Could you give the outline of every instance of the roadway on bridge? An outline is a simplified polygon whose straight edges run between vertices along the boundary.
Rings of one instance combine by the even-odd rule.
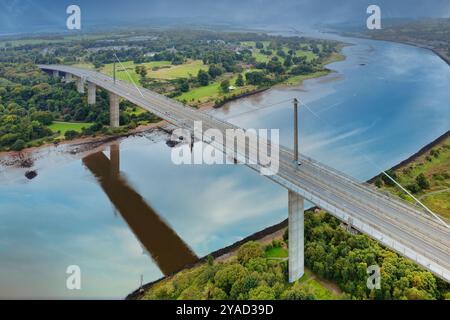
[[[347,223],[349,222],[356,228],[372,237],[400,254],[413,260],[446,281],[450,282],[450,233],[448,228],[420,209],[409,204],[389,196],[348,176],[305,156],[300,155],[301,167],[293,163],[293,152],[287,148],[280,146],[280,166],[276,175],[266,177],[301,195],[307,200],[322,208]],[[55,70],[72,74],[118,95],[143,108],[178,127],[193,131],[195,121],[202,121],[203,130],[210,128],[218,129],[225,135],[225,129],[238,129],[234,125],[184,105],[172,99],[143,88],[138,89],[134,85],[118,80],[114,83],[113,78],[94,71],[58,65],[41,65],[40,68],[46,70]],[[261,165],[247,165],[258,172]],[[257,150],[249,150],[250,154],[256,155]],[[243,153],[247,156],[244,149]]]

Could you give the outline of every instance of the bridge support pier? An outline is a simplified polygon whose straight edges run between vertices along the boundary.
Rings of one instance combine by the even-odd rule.
[[[76,83],[77,87],[77,91],[82,94],[85,92],[84,86],[85,82],[83,78],[77,78]]]
[[[59,78],[59,71],[55,70],[53,70],[53,77],[57,78],[58,76]]]
[[[88,104],[90,105],[94,105],[96,102],[96,85],[93,83],[89,82],[88,85]]]
[[[119,104],[119,96],[111,92],[109,93],[110,107],[110,124],[111,128],[116,128],[120,126],[119,119],[120,121],[119,115],[120,117],[119,111],[120,113]]]
[[[288,263],[289,275],[289,282],[291,283],[301,278],[304,273],[304,200],[301,196],[294,192],[288,190],[288,227],[289,241],[288,245],[289,253]]]
[[[68,73],[66,73],[65,75],[65,79],[64,77],[66,83],[72,82],[73,81],[73,77],[72,74]]]

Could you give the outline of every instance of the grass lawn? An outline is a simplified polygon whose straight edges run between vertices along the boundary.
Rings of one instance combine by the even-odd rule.
[[[235,85],[238,75],[235,75],[229,79],[231,85],[235,86],[236,88],[228,93],[223,93],[221,89],[220,84],[223,79],[224,78],[220,78],[215,81],[210,83],[208,86],[200,87],[192,89],[188,92],[185,93],[175,98],[179,101],[186,101],[186,103],[190,103],[192,105],[193,102],[197,103],[203,103],[213,101],[219,98],[228,97],[232,95],[239,95],[247,91],[254,90],[257,86],[247,85],[242,87],[238,87]],[[241,74],[245,77],[245,73],[249,71],[248,70]]]
[[[48,127],[55,133],[61,132],[60,133],[59,139],[60,138],[64,137],[65,132],[72,130],[77,132],[81,132],[82,128],[86,128],[92,125],[92,123],[78,123],[62,122],[58,122],[56,121]]]
[[[217,97],[220,91],[220,82],[215,81],[217,82],[213,82],[206,86],[195,88],[177,97],[176,99],[180,101],[186,100],[188,102],[195,100],[195,101],[200,100],[200,102],[203,102],[205,98],[213,98]]]
[[[192,60],[180,65],[173,65],[168,61],[154,61],[137,65],[132,61],[121,62],[123,64],[116,63],[116,77],[121,80],[131,82],[130,77],[136,84],[140,84],[140,76],[135,71],[135,66],[145,66],[147,71],[147,77],[152,79],[171,80],[179,78],[187,78],[191,76],[196,76],[200,69],[207,70],[208,66],[204,65],[201,60]],[[107,64],[101,69],[101,72],[110,76],[113,76],[113,63]]]
[[[265,256],[268,258],[287,258],[288,256],[288,252],[285,248],[279,247],[273,247],[265,251]]]
[[[208,66],[204,64],[201,60],[192,60],[180,65],[175,65],[165,64],[169,68],[164,67],[154,71],[148,68],[148,77],[157,79],[170,80],[180,78],[187,78],[191,76],[195,77],[200,70],[207,70]]]

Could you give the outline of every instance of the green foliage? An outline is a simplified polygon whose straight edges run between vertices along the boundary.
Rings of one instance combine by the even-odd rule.
[[[249,291],[249,300],[274,300],[275,298],[275,293],[274,289],[265,284],[263,284]]]
[[[430,185],[430,184],[428,180],[423,173],[420,173],[416,178],[417,185],[422,189],[429,189]]]
[[[206,71],[202,70],[201,70],[198,72],[197,79],[200,86],[207,86],[209,83],[209,75]]]
[[[309,287],[301,286],[297,281],[292,287],[287,289],[282,293],[280,298],[284,300],[316,300],[316,296],[312,293]]]
[[[406,299],[420,296],[433,299],[440,299],[444,293],[448,290],[448,286],[437,288],[438,280],[429,272],[422,269],[410,261],[389,250],[382,247],[376,242],[364,235],[353,235],[340,228],[338,220],[325,213],[315,214],[309,211],[305,213],[305,236],[306,240],[305,251],[305,264],[313,271],[323,277],[337,282],[340,288],[352,298],[359,299]],[[381,269],[381,290],[369,291],[366,286],[367,276],[366,270],[368,265],[379,265]]]
[[[264,252],[260,243],[254,241],[250,241],[241,246],[238,251],[237,256],[238,261],[243,265],[244,265],[250,260],[255,258],[264,257]]]
[[[11,148],[11,149],[15,151],[19,151],[25,148],[25,141],[21,140],[23,139],[19,139],[15,141]]]
[[[220,288],[226,293],[229,294],[232,287],[234,283],[245,275],[245,269],[242,265],[238,264],[233,264],[226,266],[217,272],[214,277],[215,284]]]
[[[224,80],[223,80],[220,85],[221,87],[221,91],[225,93],[228,93],[230,91],[229,86],[230,88],[230,83],[228,79]]]
[[[79,135],[80,134],[76,131],[72,130],[69,130],[65,132],[64,136],[66,140],[72,140],[78,137]]]
[[[383,181],[381,177],[379,175],[375,180],[374,184],[379,188],[381,188],[383,185]]]
[[[241,87],[245,85],[244,80],[242,74],[239,74],[237,78],[235,84],[237,85],[235,86]]]

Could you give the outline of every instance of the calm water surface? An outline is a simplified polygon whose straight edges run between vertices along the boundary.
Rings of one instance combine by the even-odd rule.
[[[279,222],[287,217],[287,194],[285,190],[247,168],[239,166],[174,166],[170,160],[170,149],[163,134],[152,134],[145,137],[132,137],[121,142],[120,147],[83,157],[65,155],[55,150],[43,151],[33,165],[38,174],[32,181],[24,177],[25,169],[0,168],[0,298],[25,297],[69,297],[122,298],[139,285],[141,274],[145,282],[152,281],[194,260],[272,224]],[[290,146],[292,142],[292,105],[288,102],[278,103],[296,96],[311,109],[301,107],[301,152],[363,180],[400,161],[450,128],[450,67],[429,51],[399,44],[361,40],[351,40],[355,45],[344,48],[347,60],[329,65],[336,72],[324,78],[307,81],[303,86],[294,88],[279,88],[229,104],[211,113],[241,126],[257,128],[279,128],[283,144]],[[70,265],[79,265],[82,273],[82,289],[77,291],[66,290],[66,268]]]

